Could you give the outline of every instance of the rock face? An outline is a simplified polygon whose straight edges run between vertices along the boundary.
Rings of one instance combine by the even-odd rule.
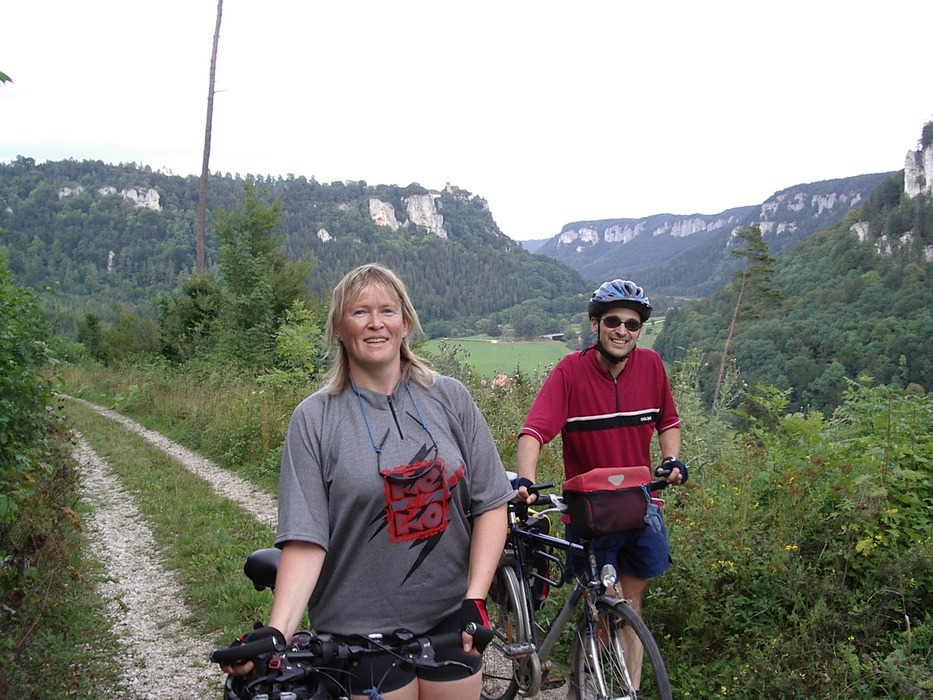
[[[403,199],[406,207],[407,220],[399,224],[394,206],[377,198],[369,198],[369,204],[370,216],[374,223],[381,226],[385,226],[394,231],[410,223],[423,227],[440,238],[447,239],[449,235],[443,225],[444,221],[443,216],[437,211],[434,194],[418,194]]]
[[[97,189],[97,194],[101,196],[118,195],[131,202],[134,206],[150,209],[154,211],[162,211],[159,192],[154,188],[140,187],[126,188],[118,192],[114,186],[104,186]],[[85,189],[81,186],[62,186],[58,192],[58,199],[82,194]]]
[[[424,227],[429,231],[440,238],[447,239],[448,235],[443,226],[444,221],[443,216],[438,213],[435,204],[434,198],[430,193],[421,195],[413,195],[406,199],[407,213],[411,222]]]
[[[397,231],[400,225],[396,217],[394,206],[390,203],[384,202],[376,198],[369,198],[369,204],[370,216],[374,223],[381,226],[388,226],[393,232]]]
[[[565,225],[560,233],[541,245],[536,252],[554,258],[572,268],[589,280],[599,280],[623,277],[636,280],[660,294],[696,296],[711,293],[721,280],[716,277],[732,261],[729,250],[736,242],[736,232],[752,225],[758,225],[772,254],[788,248],[823,227],[836,222],[863,200],[892,173],[878,173],[797,185],[777,192],[759,205],[733,208],[716,214],[660,214],[638,219],[614,219],[579,221]],[[698,259],[707,261],[704,267],[697,267]]]
[[[859,240],[863,242],[873,240],[875,249],[880,254],[890,256],[912,251],[919,254],[928,263],[933,262],[933,245],[921,245],[912,229],[899,235],[890,235],[871,230],[871,227],[867,221],[859,221],[852,225],[849,230],[858,236]],[[904,191],[907,196],[913,198],[923,194],[933,193],[933,144],[929,144],[916,151],[909,151],[905,159],[904,184]]]
[[[128,188],[121,190],[119,194],[125,199],[133,203],[135,206],[150,209],[154,211],[161,211],[160,196],[158,192],[153,188],[148,188],[141,187],[137,188]]]
[[[928,145],[921,150],[908,152],[905,161],[905,176],[904,181],[905,193],[911,197],[915,197],[922,193],[933,193],[933,145]]]

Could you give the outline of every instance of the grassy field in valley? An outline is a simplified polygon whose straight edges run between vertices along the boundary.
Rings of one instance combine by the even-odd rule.
[[[423,348],[432,355],[442,354],[439,350],[444,343],[450,348],[462,347],[469,355],[469,363],[480,376],[491,379],[501,372],[512,374],[517,367],[526,373],[533,374],[543,372],[557,363],[560,359],[571,351],[565,343],[549,340],[513,340],[493,339],[486,336],[472,336],[461,338],[433,339],[425,342]],[[656,336],[663,324],[663,317],[649,320],[638,344],[643,347],[651,347]],[[594,336],[587,336],[587,344],[593,340]]]
[[[433,355],[441,354],[439,347],[445,342],[449,348],[460,346],[469,354],[469,363],[477,373],[486,378],[492,378],[501,372],[511,374],[518,368],[527,373],[543,372],[551,367],[570,351],[564,343],[552,341],[507,341],[472,338],[431,339],[424,344],[424,349]]]

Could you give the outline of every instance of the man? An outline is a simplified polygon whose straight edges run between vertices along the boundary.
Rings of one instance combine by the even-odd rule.
[[[663,459],[661,467],[669,483],[680,484],[687,480],[687,468],[679,459],[681,447],[681,425],[663,363],[655,351],[636,347],[652,308],[642,288],[630,281],[617,279],[599,286],[591,298],[588,311],[591,328],[598,340],[592,347],[566,355],[548,376],[532,406],[518,437],[516,497],[531,504],[536,498],[526,490],[535,480],[540,448],[560,433],[562,437],[566,479],[599,467],[648,467],[651,463],[651,438],[656,433]],[[597,542],[598,566],[613,563],[619,574],[620,596],[629,599],[639,615],[647,580],[664,572],[671,563],[663,521],[661,528],[613,536]],[[640,678],[640,654],[636,654],[637,668],[629,667],[633,675]],[[567,539],[577,540],[568,524]]]

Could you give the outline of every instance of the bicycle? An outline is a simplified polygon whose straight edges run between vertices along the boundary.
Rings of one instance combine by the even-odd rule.
[[[549,683],[546,677],[553,665],[551,657],[560,636],[582,603],[574,628],[571,657],[571,683],[579,700],[619,700],[636,698],[670,700],[672,694],[663,658],[647,626],[628,601],[615,596],[616,570],[609,564],[598,571],[591,538],[579,544],[550,535],[549,513],[566,513],[567,507],[563,496],[537,493],[554,486],[551,482],[530,486],[528,490],[539,494],[537,503],[547,506],[542,510],[529,510],[526,504],[509,504],[509,531],[503,555],[488,597],[490,624],[495,636],[485,650],[482,693],[483,700],[511,700],[517,696],[532,697],[544,687],[560,686],[561,681]],[[588,564],[585,574],[573,577],[570,594],[551,620],[542,622],[544,602],[549,590],[570,583],[564,560],[553,551],[563,552],[565,558],[572,552],[583,554]],[[643,648],[641,687],[636,691],[620,635],[627,627]],[[649,492],[667,487],[667,481],[655,481],[644,485],[646,499],[650,499]]]
[[[366,657],[385,656],[393,658],[395,663],[412,668],[440,667],[460,664],[455,661],[436,661],[435,650],[461,646],[462,639],[459,631],[432,636],[415,634],[401,628],[389,635],[354,635],[345,637],[301,631],[294,635],[287,645],[268,638],[214,650],[211,654],[211,661],[221,664],[253,662],[255,670],[246,676],[228,675],[224,688],[224,700],[350,700],[347,672],[352,665]],[[280,550],[270,548],[254,551],[247,559],[244,572],[257,590],[274,587]],[[466,630],[481,644],[492,637],[491,630],[471,623]],[[374,700],[381,700],[378,685],[365,693]]]

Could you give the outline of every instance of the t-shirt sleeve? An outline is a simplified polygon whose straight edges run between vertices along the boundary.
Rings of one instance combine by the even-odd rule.
[[[310,397],[301,403],[292,414],[283,448],[280,469],[278,507],[278,525],[275,543],[279,545],[294,540],[315,543],[327,549],[329,544],[328,492],[321,467],[320,437],[314,429],[315,423],[320,426],[321,406]]]
[[[457,380],[447,377],[438,379],[446,384],[451,395],[451,402],[457,406],[465,444],[461,447],[465,459],[470,488],[470,510],[473,515],[478,515],[510,501],[514,494],[487,422],[466,388]]]
[[[662,361],[659,356],[657,360],[659,367],[660,378],[659,383],[662,387],[661,402],[658,421],[658,434],[673,428],[681,426],[679,415],[677,411],[668,377]]]
[[[533,403],[523,426],[519,431],[519,435],[527,434],[536,438],[542,445],[551,441],[563,428],[567,421],[568,390],[569,370],[569,356],[561,360],[548,375]]]

